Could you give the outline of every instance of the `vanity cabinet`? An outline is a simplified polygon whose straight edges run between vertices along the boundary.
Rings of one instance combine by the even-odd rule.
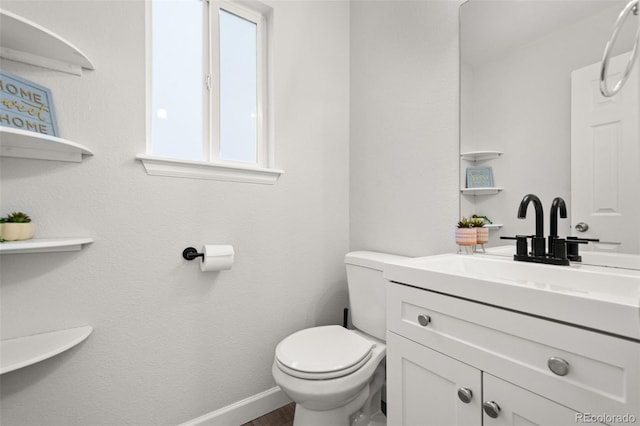
[[[483,415],[483,426],[504,426],[528,424],[543,425],[572,425],[577,424],[577,412],[534,393],[489,374],[483,372],[483,400],[490,404],[499,402],[499,411],[496,417],[490,416],[485,409]]]
[[[640,342],[605,334],[444,294],[396,283],[388,283],[387,306],[387,412],[389,425],[511,425],[525,420],[542,425],[569,425],[579,423],[580,416],[632,416],[640,420]],[[484,408],[484,403],[497,405],[500,411],[492,413],[491,406]]]
[[[482,385],[481,371],[464,363],[423,346],[390,331],[387,336],[387,413],[389,425],[481,425],[482,420],[481,383]],[[463,403],[457,395],[459,389],[470,393],[469,403]]]
[[[533,424],[550,425],[571,424],[575,422],[576,412],[464,363],[390,332],[387,339],[388,347],[387,361],[388,375],[388,425],[477,425],[514,425],[525,419]],[[498,416],[493,418],[483,411],[483,402],[498,404],[499,409]]]

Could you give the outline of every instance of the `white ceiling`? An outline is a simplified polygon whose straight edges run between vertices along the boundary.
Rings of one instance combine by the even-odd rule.
[[[590,16],[607,8],[618,8],[622,10],[627,1],[623,0],[470,0],[461,6],[461,44],[466,63],[475,64],[483,62],[515,47],[530,42]]]

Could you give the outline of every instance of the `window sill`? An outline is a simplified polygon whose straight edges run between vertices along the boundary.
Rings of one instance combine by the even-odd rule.
[[[263,184],[272,185],[276,183],[280,176],[285,171],[276,169],[208,162],[204,161],[198,161],[177,159],[144,155],[137,155],[136,159],[142,162],[148,175],[198,179],[202,179]]]

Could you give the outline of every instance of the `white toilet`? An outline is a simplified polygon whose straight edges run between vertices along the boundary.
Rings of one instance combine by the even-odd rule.
[[[381,391],[385,381],[386,329],[386,288],[382,272],[384,263],[404,259],[400,256],[373,252],[360,251],[347,254],[345,258],[352,323],[356,330],[349,330],[337,325],[315,327],[299,331],[283,339],[276,348],[272,373],[277,384],[296,404],[294,426],[315,426],[386,425],[386,418],[381,411]]]

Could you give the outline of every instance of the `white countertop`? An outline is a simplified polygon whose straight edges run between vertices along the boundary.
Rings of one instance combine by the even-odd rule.
[[[640,271],[575,264],[568,266],[560,266],[519,262],[500,256],[447,254],[415,258],[385,264],[384,277],[388,280],[491,305],[634,339],[640,341]]]

